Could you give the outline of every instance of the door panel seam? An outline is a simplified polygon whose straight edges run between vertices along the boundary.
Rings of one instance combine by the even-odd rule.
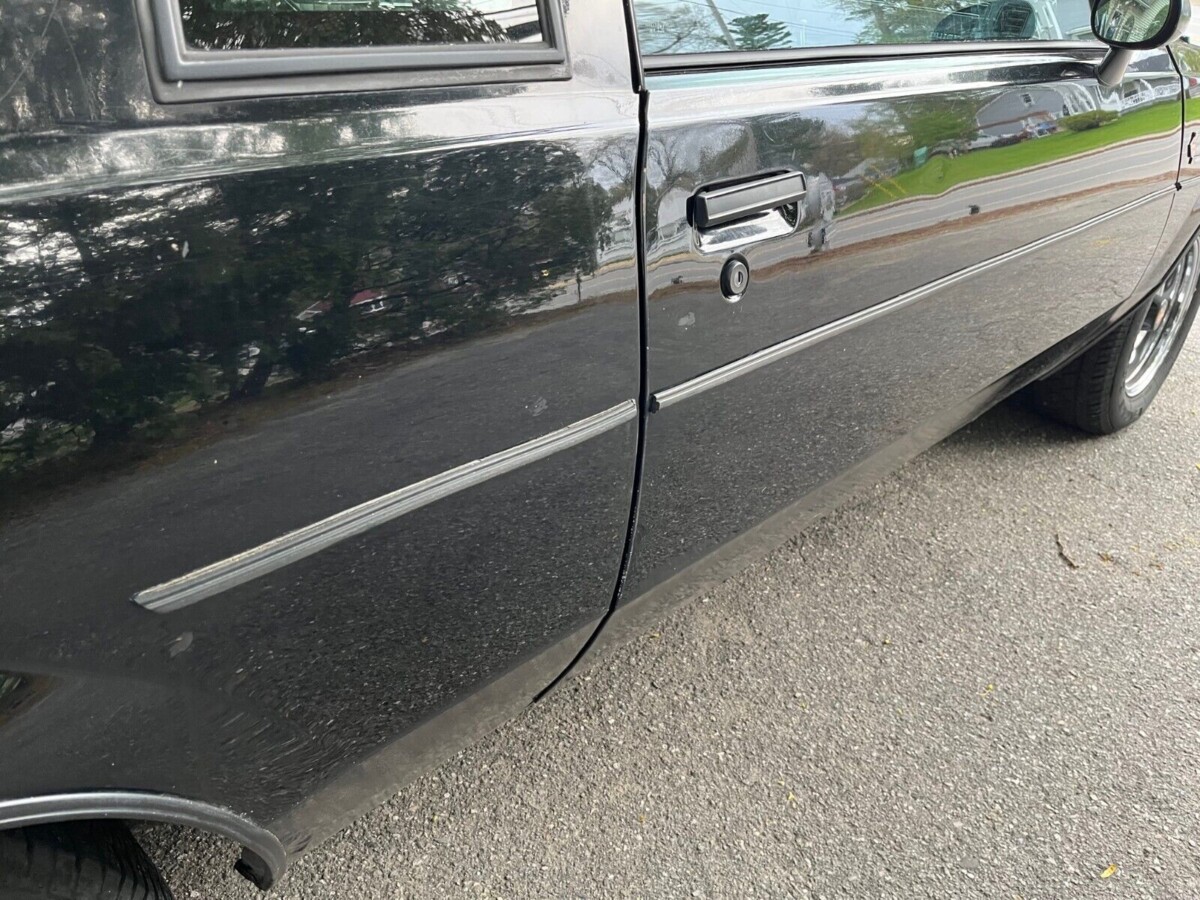
[[[609,607],[576,655],[557,677],[533,699],[535,703],[563,681],[589,652],[621,604],[635,546],[642,485],[649,409],[648,362],[648,312],[646,255],[647,245],[645,222],[649,92],[642,86],[639,90],[639,138],[636,152],[634,222],[636,249],[636,286],[639,322],[639,372],[638,427],[629,520],[617,578]],[[632,16],[632,12],[627,1],[627,15]]]

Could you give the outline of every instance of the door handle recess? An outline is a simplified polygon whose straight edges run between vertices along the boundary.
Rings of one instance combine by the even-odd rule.
[[[730,185],[702,189],[693,196],[693,224],[698,228],[708,228],[743,219],[758,213],[782,207],[800,200],[806,195],[806,183],[804,175],[799,172],[784,172]]]

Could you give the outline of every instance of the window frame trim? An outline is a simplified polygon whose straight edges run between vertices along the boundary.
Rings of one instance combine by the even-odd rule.
[[[445,45],[392,45],[376,47],[298,48],[239,50],[201,50],[186,44],[179,0],[149,0],[157,59],[165,82],[231,82],[241,79],[389,72],[427,72],[431,70],[483,70],[508,66],[561,66],[567,62],[565,33],[558,0],[535,0],[544,33],[542,42]]]
[[[720,69],[777,67],[807,63],[831,63],[911,57],[929,57],[1002,53],[1103,53],[1106,46],[1097,39],[1091,40],[1035,40],[1011,41],[933,42],[909,44],[871,44],[742,51],[709,51],[679,54],[650,54],[642,56],[642,65],[647,74]]]

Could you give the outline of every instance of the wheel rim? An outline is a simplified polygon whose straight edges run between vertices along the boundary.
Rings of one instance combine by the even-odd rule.
[[[1161,370],[1179,333],[1195,295],[1200,267],[1200,237],[1192,241],[1184,255],[1172,268],[1150,297],[1146,313],[1139,325],[1128,360],[1124,385],[1126,394],[1131,397],[1139,395],[1150,385]]]

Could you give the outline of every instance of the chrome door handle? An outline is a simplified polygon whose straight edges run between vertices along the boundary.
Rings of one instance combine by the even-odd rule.
[[[692,209],[693,225],[697,228],[709,228],[743,219],[759,213],[779,208],[800,201],[806,195],[806,180],[801,172],[784,172],[773,174],[734,184],[702,189],[694,195]]]

